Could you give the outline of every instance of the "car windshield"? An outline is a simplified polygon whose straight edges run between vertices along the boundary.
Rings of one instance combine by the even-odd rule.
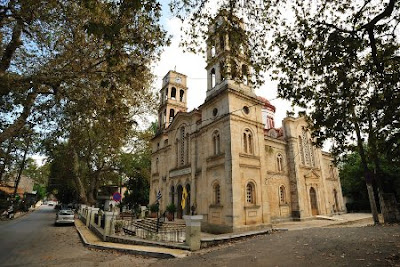
[[[71,210],[60,210],[59,213],[61,215],[74,215],[74,212]]]

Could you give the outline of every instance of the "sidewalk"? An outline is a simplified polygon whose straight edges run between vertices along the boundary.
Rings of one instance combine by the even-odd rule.
[[[300,230],[312,228],[326,227],[345,226],[363,226],[373,224],[372,213],[345,213],[347,214],[335,215],[331,217],[325,216],[319,216],[315,219],[296,222],[297,221],[291,221],[272,224],[272,228],[275,230],[286,230],[291,231],[296,230]]]
[[[201,241],[207,243],[207,242],[214,243],[224,242],[228,240],[238,239],[251,236],[263,234],[267,234],[274,230],[281,231],[287,231],[300,230],[312,228],[329,227],[360,226],[364,226],[369,224],[373,224],[372,215],[368,213],[346,213],[348,214],[336,215],[331,217],[323,216],[318,216],[315,219],[302,221],[291,221],[272,224],[272,229],[267,229],[237,233],[231,233],[216,235],[201,232]],[[77,230],[84,244],[89,247],[100,249],[109,249],[134,254],[160,258],[180,258],[188,256],[191,252],[185,250],[151,246],[132,245],[119,243],[106,242],[102,241],[99,237],[89,230],[83,222],[76,218],[75,225]]]
[[[145,246],[131,245],[118,243],[104,242],[100,238],[90,231],[82,221],[78,219],[75,220],[75,225],[84,245],[90,247],[98,249],[115,250],[119,251],[133,254],[159,258],[180,258],[185,257],[191,253],[186,250],[172,249],[168,248]]]

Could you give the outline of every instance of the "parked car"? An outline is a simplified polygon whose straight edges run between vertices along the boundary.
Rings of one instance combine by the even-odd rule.
[[[48,206],[52,206],[56,205],[56,202],[54,201],[48,201],[47,204]]]
[[[62,209],[58,211],[56,216],[55,225],[66,224],[74,224],[74,219],[75,215],[73,210],[67,209]]]

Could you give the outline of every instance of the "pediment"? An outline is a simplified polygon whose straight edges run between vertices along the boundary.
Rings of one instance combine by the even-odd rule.
[[[312,179],[319,179],[320,177],[320,175],[314,170],[309,171],[307,174],[304,175],[305,178]]]
[[[190,112],[178,112],[169,126],[168,125],[167,131],[172,131],[178,127],[179,127],[180,124],[185,123],[188,125],[190,125],[194,119],[197,120],[197,118],[201,118],[201,115],[199,111],[198,110],[194,110]]]

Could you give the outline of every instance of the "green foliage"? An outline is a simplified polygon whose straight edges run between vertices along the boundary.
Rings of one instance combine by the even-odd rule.
[[[358,152],[353,152],[342,158],[339,166],[340,176],[343,192],[344,195],[350,197],[355,202],[362,206],[368,206],[368,197],[364,177],[364,171],[361,164],[361,158]],[[383,185],[384,191],[387,193],[394,193],[400,201],[400,169],[399,165],[394,165],[388,160],[384,158],[380,158],[382,173],[383,178],[384,176]],[[371,162],[369,168],[373,169],[373,165]]]
[[[44,199],[47,195],[47,189],[46,187],[39,184],[35,183],[33,187],[33,190],[37,192],[37,198],[40,199]]]
[[[174,203],[170,203],[168,206],[167,204],[166,211],[172,214],[176,212],[177,210],[177,208]]]
[[[159,211],[159,205],[156,203],[152,204],[149,206],[149,208],[150,212],[154,213]]]
[[[124,200],[124,204],[134,208],[135,209],[142,205],[147,205],[149,202],[149,192],[150,184],[149,186],[151,166],[151,145],[150,141],[156,130],[154,126],[156,124],[152,124],[147,130],[135,132],[135,136],[132,141],[131,145],[135,148],[131,153],[122,154],[120,158],[120,173],[127,178],[126,185],[129,191],[126,192]]]
[[[114,134],[117,127],[122,133],[130,125],[134,116],[152,110],[154,96],[150,87],[153,77],[150,71],[151,64],[158,59],[162,46],[169,42],[165,32],[159,24],[161,8],[159,3],[151,0],[137,1],[109,1],[93,0],[87,1],[28,0],[24,1],[9,1],[1,7],[0,22],[0,144],[18,134],[27,121],[41,128],[48,134],[54,130],[60,129],[54,138],[62,136],[66,138],[82,124],[91,123],[89,118],[110,128],[109,136]]]

